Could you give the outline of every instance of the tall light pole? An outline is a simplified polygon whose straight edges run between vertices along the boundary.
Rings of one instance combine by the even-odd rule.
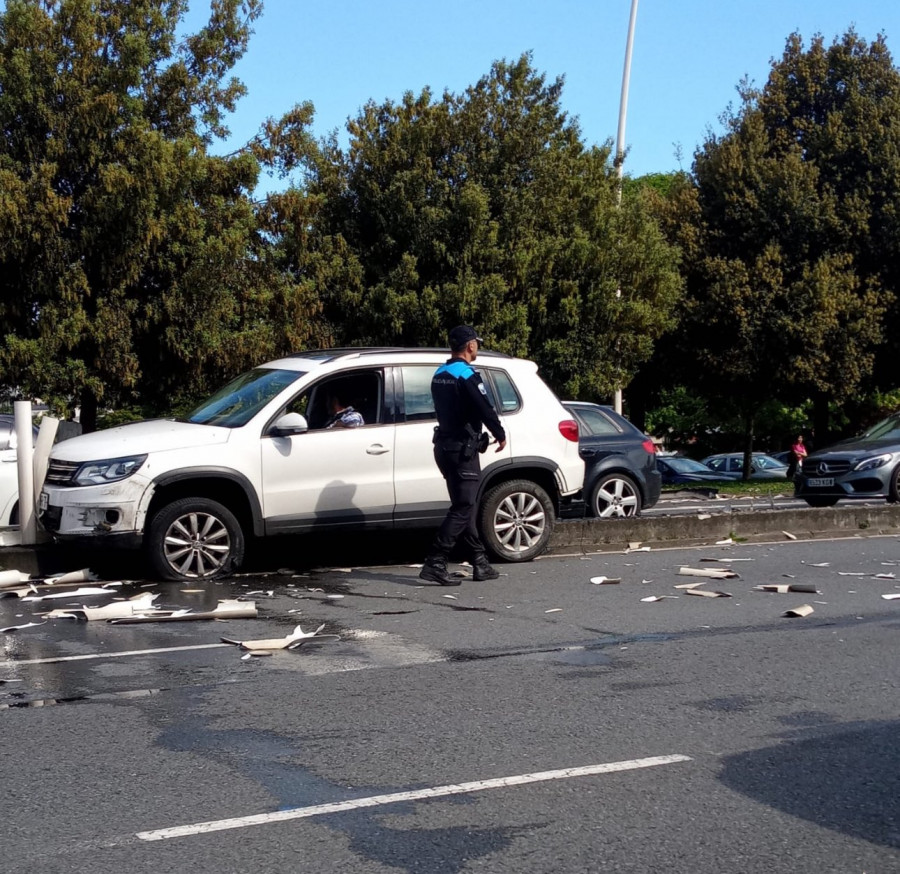
[[[621,206],[622,193],[626,119],[634,32],[638,5],[638,0],[632,0],[631,5],[623,73],[617,133],[615,165],[618,182],[617,193],[617,206]],[[622,409],[622,386],[617,386],[614,393],[614,410],[621,415]],[[621,290],[617,290],[617,297],[621,297]]]

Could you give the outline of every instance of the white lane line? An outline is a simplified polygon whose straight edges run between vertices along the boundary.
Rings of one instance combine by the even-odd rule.
[[[533,783],[633,770],[681,762],[692,761],[687,755],[668,755],[542,772],[457,784],[453,784],[412,791],[394,793],[268,813],[154,830],[136,833],[136,837],[145,841],[157,841],[285,821],[390,804],[470,793],[484,790],[517,786]]]
[[[149,655],[160,653],[177,652],[229,647],[229,644],[221,643],[158,648],[141,650],[104,653],[98,653],[25,660],[10,660],[0,662],[0,668],[8,668],[26,665],[53,664],[52,663],[124,657],[130,656]]]

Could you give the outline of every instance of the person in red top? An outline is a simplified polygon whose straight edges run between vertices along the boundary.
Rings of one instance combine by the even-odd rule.
[[[806,458],[808,454],[804,441],[804,437],[800,433],[791,448],[791,457],[786,476],[792,480],[802,462]]]

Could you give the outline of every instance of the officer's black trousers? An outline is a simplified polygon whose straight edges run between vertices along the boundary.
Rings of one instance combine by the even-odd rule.
[[[451,502],[451,506],[441,525],[435,542],[438,550],[447,554],[462,535],[471,559],[483,555],[485,551],[476,527],[476,501],[481,474],[479,457],[477,453],[467,459],[463,458],[458,441],[444,446],[440,441],[435,444],[434,454],[437,465],[446,481]]]

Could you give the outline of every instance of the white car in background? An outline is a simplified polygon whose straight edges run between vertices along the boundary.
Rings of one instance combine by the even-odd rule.
[[[0,414],[0,527],[18,524],[18,481],[16,439],[14,416],[9,414]],[[36,440],[38,429],[33,426],[32,431],[33,441]]]

